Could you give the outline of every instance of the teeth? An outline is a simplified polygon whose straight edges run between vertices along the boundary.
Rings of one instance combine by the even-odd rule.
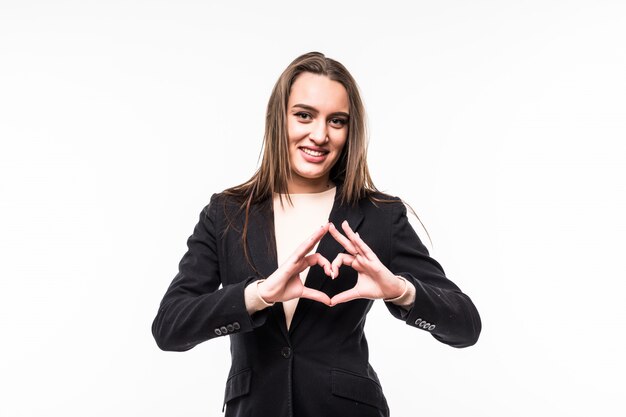
[[[307,148],[301,148],[304,152],[310,155],[315,156],[320,156],[324,155],[324,152],[317,151],[311,150]]]

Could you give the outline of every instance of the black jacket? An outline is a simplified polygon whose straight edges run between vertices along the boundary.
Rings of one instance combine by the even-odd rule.
[[[277,303],[250,316],[245,308],[244,289],[249,283],[268,276],[277,269],[272,201],[252,206],[248,231],[248,250],[258,273],[246,263],[241,242],[244,214],[236,215],[236,205],[232,198],[220,193],[214,195],[200,213],[199,220],[187,242],[188,248],[179,265],[179,271],[164,296],[152,325],[154,338],[161,350],[186,351],[207,340],[228,335],[231,343],[232,364],[226,384],[224,401],[227,417],[338,416],[389,416],[389,410],[377,376],[368,361],[368,345],[363,332],[366,316],[374,300],[359,299],[332,307],[307,299],[299,299],[290,328],[287,332],[282,303]],[[391,271],[408,279],[416,287],[416,298],[413,308],[409,312],[390,302],[385,303],[393,316],[422,331],[428,331],[438,341],[454,347],[465,347],[475,344],[481,330],[480,317],[470,298],[445,276],[441,265],[431,257],[408,221],[404,204],[397,198],[378,194],[394,201],[375,205],[365,198],[355,208],[340,204],[338,187],[329,219],[340,229],[341,221],[346,220]],[[355,285],[358,273],[344,265],[337,280],[330,280],[318,265],[309,269],[305,285],[323,291],[330,297]],[[343,249],[328,232],[319,243],[317,250],[331,262]],[[235,221],[225,232],[228,217]]]

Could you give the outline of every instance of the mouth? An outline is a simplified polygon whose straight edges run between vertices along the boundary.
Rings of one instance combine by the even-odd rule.
[[[320,157],[325,155],[329,153],[329,151],[325,150],[321,150],[315,149],[308,147],[300,147],[299,149],[301,150],[308,155],[315,157]]]
[[[307,162],[316,164],[323,163],[326,159],[330,151],[322,149],[313,149],[309,147],[299,147],[303,159]]]

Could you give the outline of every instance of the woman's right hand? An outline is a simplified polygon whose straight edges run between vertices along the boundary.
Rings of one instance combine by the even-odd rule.
[[[327,223],[321,227],[308,239],[302,243],[282,265],[264,281],[258,284],[259,295],[268,303],[282,302],[297,298],[308,298],[330,306],[330,298],[324,293],[305,286],[300,278],[300,273],[306,268],[317,264],[324,268],[324,272],[331,277],[331,263],[319,253],[315,253],[307,255],[313,248],[329,230],[330,223]]]

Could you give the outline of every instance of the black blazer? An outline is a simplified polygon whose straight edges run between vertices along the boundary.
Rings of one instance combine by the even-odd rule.
[[[258,273],[246,263],[241,241],[244,214],[236,215],[236,203],[221,193],[214,195],[200,213],[199,220],[187,242],[188,249],[180,261],[178,273],[165,293],[152,326],[152,334],[161,350],[186,351],[207,340],[228,335],[231,343],[232,364],[226,383],[224,402],[227,417],[338,416],[389,416],[389,410],[376,373],[368,361],[368,345],[363,332],[366,316],[374,300],[359,299],[332,307],[307,299],[299,299],[289,331],[286,326],[282,302],[249,316],[245,307],[244,288],[253,281],[269,276],[277,267],[272,201],[252,206],[248,231],[248,250]],[[406,207],[396,196],[376,195],[394,201],[375,205],[363,198],[357,208],[340,204],[340,185],[329,218],[340,229],[341,221],[346,220],[391,271],[411,281],[417,290],[413,308],[409,312],[390,302],[385,303],[390,313],[410,326],[429,333],[438,341],[459,348],[475,344],[481,330],[480,317],[470,298],[445,276],[441,265],[431,257],[408,221]],[[325,292],[330,297],[355,285],[358,273],[344,265],[337,280],[330,280],[319,266],[311,266],[305,285]],[[328,232],[319,243],[317,250],[331,262],[343,249]],[[226,230],[227,218],[233,219],[233,226]]]

